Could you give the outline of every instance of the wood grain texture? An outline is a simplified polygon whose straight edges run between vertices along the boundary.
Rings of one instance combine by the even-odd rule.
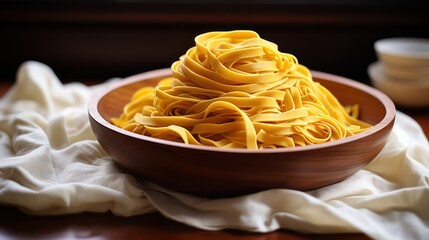
[[[338,240],[369,240],[370,238],[360,234],[306,234],[284,229],[279,230],[267,233],[257,233],[235,230],[209,231],[195,228],[172,220],[164,217],[158,212],[130,217],[119,217],[109,213],[86,213],[57,216],[33,216],[27,215],[14,208],[0,206],[0,211],[2,214],[0,218],[0,239],[36,239],[40,240],[51,239],[95,239],[116,240],[120,239],[135,240],[144,239],[157,240],[159,239],[202,240],[307,240],[311,239]]]
[[[250,193],[273,188],[285,188],[301,190],[317,189],[343,180],[367,165],[381,151],[394,124],[395,108],[391,100],[379,91],[352,80],[329,74],[318,72],[313,72],[314,79],[326,87],[344,104],[357,103],[361,109],[361,119],[375,125],[371,129],[351,137],[327,143],[301,147],[257,150],[237,149],[223,149],[211,147],[190,145],[162,140],[135,134],[118,128],[109,123],[109,118],[119,116],[124,106],[137,89],[144,86],[153,86],[162,78],[170,74],[170,69],[162,69],[133,76],[125,79],[118,84],[109,87],[92,98],[89,105],[90,123],[99,142],[119,165],[142,180],[147,180],[177,191],[210,197],[224,197]]]

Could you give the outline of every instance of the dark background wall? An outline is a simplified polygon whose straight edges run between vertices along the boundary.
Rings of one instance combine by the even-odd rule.
[[[194,44],[193,40],[195,36],[206,31],[221,30],[246,29],[255,30],[264,38],[278,44],[281,51],[291,53],[298,57],[299,61],[311,69],[328,72],[352,78],[368,83],[367,66],[377,60],[372,45],[378,39],[390,37],[422,37],[429,38],[429,16],[424,1],[401,0],[395,1],[371,0],[353,1],[327,0],[323,1],[311,0],[212,1],[172,0],[157,1],[139,0],[129,1],[125,0],[109,1],[104,0],[70,1],[12,1],[2,0],[0,6],[0,81],[13,81],[18,66],[23,62],[29,60],[39,61],[51,66],[62,81],[100,81],[113,77],[124,77],[151,69],[167,67]]]

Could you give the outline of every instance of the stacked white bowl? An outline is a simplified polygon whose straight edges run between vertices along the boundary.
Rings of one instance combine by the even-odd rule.
[[[429,39],[415,38],[388,38],[379,40],[374,43],[374,47],[378,58],[377,62],[371,64],[368,68],[368,73],[370,77],[372,85],[385,93],[397,104],[406,107],[429,107]]]

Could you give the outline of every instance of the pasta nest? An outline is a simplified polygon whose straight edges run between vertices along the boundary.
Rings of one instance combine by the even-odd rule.
[[[171,66],[172,76],[161,80],[156,87],[144,87],[135,93],[119,118],[112,119],[113,124],[130,131],[157,138],[192,144],[231,148],[245,148],[252,149],[301,146],[332,141],[356,134],[370,127],[370,125],[357,119],[359,110],[357,105],[343,107],[333,94],[320,84],[312,79],[311,72],[304,66],[299,64],[295,55],[280,52],[277,45],[261,38],[256,32],[238,30],[225,32],[210,32],[199,35],[195,38],[195,46],[191,48]]]

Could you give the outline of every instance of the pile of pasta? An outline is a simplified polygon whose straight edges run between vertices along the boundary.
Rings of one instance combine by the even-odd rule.
[[[241,148],[254,149],[301,146],[326,142],[344,138],[360,132],[370,127],[370,125],[357,119],[358,109],[354,106],[347,109],[340,104],[333,94],[320,84],[313,81],[310,71],[298,62],[297,58],[290,54],[280,52],[276,44],[260,38],[256,32],[239,30],[222,32],[210,32],[199,35],[195,38],[196,45],[188,50],[180,59],[172,64],[172,76],[160,81],[156,87],[145,87],[140,89],[133,95],[131,100],[124,108],[121,116],[112,120],[113,124],[126,130],[151,137],[192,144],[213,146],[225,148]]]

